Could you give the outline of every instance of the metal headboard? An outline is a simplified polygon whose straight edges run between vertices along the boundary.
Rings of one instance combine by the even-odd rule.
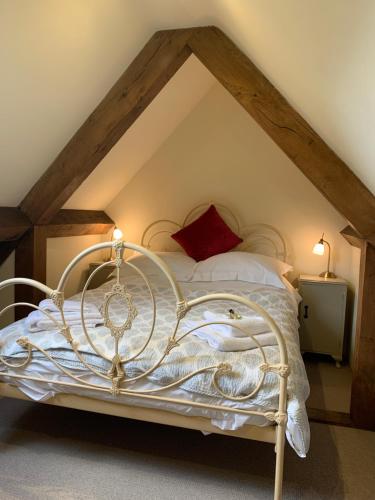
[[[148,225],[142,234],[141,245],[152,250],[179,250],[180,248],[170,236],[175,232],[188,225],[195,220],[213,204],[230,228],[244,240],[235,250],[247,251],[275,257],[285,262],[287,258],[287,252],[286,243],[281,233],[274,227],[268,224],[260,223],[242,226],[239,221],[238,217],[227,207],[220,203],[208,202],[210,203],[203,203],[190,210],[181,223],[168,219],[163,219],[157,220]]]

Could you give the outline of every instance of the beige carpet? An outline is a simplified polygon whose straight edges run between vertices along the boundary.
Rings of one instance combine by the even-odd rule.
[[[322,356],[305,354],[304,358],[306,370],[310,386],[310,396],[307,402],[307,407],[349,413],[350,409],[352,376],[352,371],[348,365],[344,365],[340,368],[335,367],[335,363],[331,358]]]
[[[183,499],[213,499],[217,500],[244,499],[272,499],[274,456],[272,445],[214,435],[205,437],[198,432],[98,415],[7,399],[1,399],[0,404],[0,500],[29,499],[83,499],[148,499],[168,500]],[[307,459],[299,459],[291,449],[287,447],[285,466],[285,499],[349,499],[358,500],[375,498],[375,433],[318,424],[312,424],[312,449]]]

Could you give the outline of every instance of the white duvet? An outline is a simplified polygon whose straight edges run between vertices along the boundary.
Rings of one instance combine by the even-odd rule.
[[[290,290],[235,281],[237,282],[191,283],[181,284],[186,297],[191,299],[207,293],[222,292],[237,294],[246,297],[262,306],[275,320],[286,340],[291,371],[288,381],[288,407],[287,439],[300,456],[305,456],[309,446],[309,429],[305,406],[309,391],[307,378],[299,347],[296,299]],[[258,368],[262,361],[259,349],[237,352],[219,352],[213,349],[205,342],[191,335],[187,335],[178,348],[173,349],[162,365],[150,374],[138,388],[151,388],[168,384],[200,368],[224,362],[232,364],[232,374],[220,378],[222,390],[228,395],[242,396],[250,393],[258,383],[260,375]],[[171,389],[160,393],[168,397],[176,397],[188,401],[186,406],[152,402],[147,403],[127,397],[116,397],[116,401],[145,406],[158,406],[181,413],[211,417],[212,424],[224,429],[236,429],[246,424],[267,425],[267,421],[262,418],[194,408],[188,405],[189,400],[264,411],[278,409],[278,376],[268,372],[260,390],[253,398],[240,403],[223,399],[217,392],[212,383],[212,371],[207,371],[188,380],[177,389]],[[27,336],[36,344],[46,350],[62,364],[87,381],[101,383],[102,379],[88,371],[77,359],[64,338],[57,332],[28,332],[23,319],[0,331],[1,354],[9,358],[19,358],[25,356],[25,350],[15,342],[21,336]],[[170,287],[159,281],[154,284],[157,307],[157,318],[153,338],[146,350],[135,360],[126,365],[126,376],[133,377],[143,373],[152,366],[164,350],[176,323],[175,300]],[[150,328],[152,317],[151,302],[140,279],[134,278],[126,283],[138,312],[131,331],[126,332],[119,351],[127,356],[138,351],[143,344]],[[37,374],[53,380],[68,380],[41,353],[36,352],[33,357],[34,361],[23,370],[15,369],[14,373]],[[17,384],[28,396],[38,400],[45,399],[58,392],[67,392],[66,388],[55,384],[47,385],[41,382],[17,380]],[[98,370],[106,372],[111,364],[95,354],[87,342],[81,327],[72,327],[72,335],[78,342],[86,360]],[[105,327],[89,328],[94,344],[106,355],[113,357],[113,338]],[[86,300],[101,307],[105,293],[109,291],[113,282],[109,282],[97,289],[87,292]],[[127,314],[122,304],[113,300],[110,309],[114,322],[121,324]],[[203,312],[208,308],[207,304],[191,309],[185,320],[202,322]],[[233,303],[218,301],[209,304],[210,310],[219,314],[233,307]],[[277,346],[264,347],[268,362],[275,363],[279,362]],[[250,310],[242,306],[234,305],[244,316],[252,315]],[[92,392],[89,396],[111,398],[110,394],[100,395]],[[91,391],[79,391],[73,388],[72,391],[87,394]],[[184,332],[184,320],[179,329]],[[0,363],[0,370],[4,370],[5,366]]]

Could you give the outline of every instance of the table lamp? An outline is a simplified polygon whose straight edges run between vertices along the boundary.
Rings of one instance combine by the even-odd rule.
[[[313,249],[313,253],[317,255],[324,255],[325,251],[325,245],[327,245],[328,249],[328,256],[327,271],[325,271],[319,274],[320,277],[329,278],[336,278],[337,276],[332,272],[330,272],[330,256],[331,250],[330,245],[328,241],[324,240],[324,234],[323,232],[321,239],[314,245]]]

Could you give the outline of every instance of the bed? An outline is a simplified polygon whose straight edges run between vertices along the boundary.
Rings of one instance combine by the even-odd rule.
[[[122,241],[105,242],[86,249],[69,264],[55,290],[29,279],[16,278],[0,283],[0,288],[22,284],[33,285],[50,297],[60,315],[54,330],[30,332],[25,319],[12,324],[0,331],[0,395],[24,399],[199,430],[205,433],[216,433],[274,443],[276,455],[275,498],[281,499],[285,436],[299,456],[305,456],[309,446],[309,429],[305,406],[308,395],[308,383],[298,343],[298,294],[282,276],[282,287],[237,279],[207,279],[207,273],[199,274],[200,265],[194,266],[194,275],[180,263],[181,255],[155,253],[155,248],[177,228],[185,227],[204,209],[204,205],[190,212],[181,225],[169,220],[156,221],[146,228],[140,245]],[[228,310],[236,311],[239,317],[261,316],[275,340],[269,345],[262,345],[257,335],[246,334],[254,345],[249,349],[225,352],[215,349],[196,334],[212,327],[233,325],[233,321],[201,321],[207,311],[218,316]],[[280,233],[273,227],[259,224],[242,228],[233,213],[223,206],[219,206],[221,213],[243,238],[239,255],[257,252],[285,260],[287,255],[285,243]],[[99,250],[114,252],[114,258],[96,268],[89,277],[81,293],[69,299],[79,304],[80,324],[70,325],[64,307],[64,287],[75,266],[88,255]],[[113,265],[115,270],[111,279],[98,288],[90,290],[90,282],[105,265]],[[88,303],[100,308],[104,325],[89,327],[86,307]],[[124,251],[137,252],[136,258],[124,260]],[[1,314],[18,305],[10,303]],[[233,260],[235,253],[229,252],[225,259]],[[37,306],[29,305],[34,309],[48,315]]]

